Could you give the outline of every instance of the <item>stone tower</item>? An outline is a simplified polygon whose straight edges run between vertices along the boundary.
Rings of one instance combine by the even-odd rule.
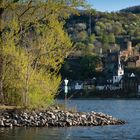
[[[127,42],[127,47],[128,55],[131,56],[133,51],[132,46],[132,42],[130,41]]]

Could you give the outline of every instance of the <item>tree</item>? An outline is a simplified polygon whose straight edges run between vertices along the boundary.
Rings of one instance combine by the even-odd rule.
[[[95,28],[95,33],[98,35],[102,35],[102,30],[100,26],[96,25]]]
[[[108,39],[109,43],[115,43],[115,35],[112,33],[111,33],[108,35]]]
[[[103,50],[103,52],[106,52],[107,51],[109,46],[109,42],[107,34],[104,33],[102,37]]]
[[[89,36],[89,41],[90,43],[94,43],[94,42],[96,39],[95,34],[91,34],[93,35]]]
[[[102,37],[102,43],[104,44],[108,44],[109,43],[108,36],[108,35],[104,33]]]
[[[140,36],[140,29],[136,29],[134,33],[135,36]]]
[[[87,55],[83,57],[82,58],[80,63],[81,65],[81,75],[82,79],[86,79],[93,78],[93,77],[95,73],[97,64],[99,64],[98,57],[93,55],[89,55],[91,54]]]
[[[81,31],[86,30],[87,27],[85,23],[77,23],[75,26],[75,27],[77,31]]]
[[[87,32],[86,31],[82,31],[78,33],[76,39],[78,42],[83,42],[87,40],[88,36]]]
[[[113,26],[113,31],[115,35],[120,35],[122,32],[123,31],[122,26],[121,24],[117,22],[117,24],[116,22]]]
[[[53,100],[56,93],[58,89],[60,82],[60,77],[58,73],[64,60],[64,58],[68,56],[71,50],[72,44],[70,39],[67,33],[63,30],[64,20],[68,17],[70,13],[76,12],[76,7],[84,4],[84,0],[79,2],[80,1],[75,1],[67,0],[61,1],[51,0],[44,2],[37,0],[33,2],[32,0],[23,3],[19,0],[15,0],[11,1],[6,0],[1,2],[0,15],[0,73],[0,95],[1,99],[0,103],[4,103],[18,105],[18,103],[21,105],[36,107],[40,105],[42,106],[47,103],[48,104]]]

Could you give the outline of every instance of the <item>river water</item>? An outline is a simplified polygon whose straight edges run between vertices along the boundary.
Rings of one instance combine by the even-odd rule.
[[[86,112],[91,111],[102,112],[124,120],[128,122],[124,125],[109,126],[85,127],[80,127],[60,128],[16,128],[12,129],[8,128],[0,128],[0,140],[140,140],[140,100],[72,100],[68,101],[68,106],[71,107],[76,107],[78,111],[84,111]],[[64,101],[59,101],[62,102]]]

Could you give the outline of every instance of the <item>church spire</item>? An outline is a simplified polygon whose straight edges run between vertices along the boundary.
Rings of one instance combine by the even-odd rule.
[[[124,75],[124,70],[121,64],[121,58],[120,60],[121,54],[121,52],[119,52],[118,57],[118,76]]]
[[[122,69],[121,62],[120,58],[121,52],[119,52],[118,59],[118,69]]]

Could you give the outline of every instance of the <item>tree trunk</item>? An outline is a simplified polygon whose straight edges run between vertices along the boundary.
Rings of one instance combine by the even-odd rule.
[[[26,107],[29,105],[29,86],[30,72],[30,63],[29,58],[30,60],[29,55],[29,53],[26,47],[26,51],[28,56],[28,60],[27,69],[25,77],[26,77],[25,80],[25,90],[24,94],[25,92],[24,96],[26,97],[24,97],[25,101],[24,103]]]
[[[1,26],[2,16],[4,12],[4,8],[1,7],[0,10],[0,104],[3,104],[4,102],[4,98],[3,85],[3,60],[2,53],[3,49],[2,42],[2,27]],[[1,4],[2,4],[2,0],[0,3]]]

